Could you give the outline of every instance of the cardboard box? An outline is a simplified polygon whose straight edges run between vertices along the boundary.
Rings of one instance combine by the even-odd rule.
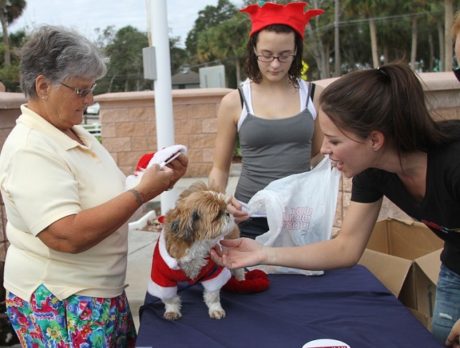
[[[444,242],[439,238],[428,228],[424,224],[412,221],[408,222],[394,219],[387,219],[377,222],[365,251],[359,263],[364,265],[406,306],[410,308],[417,318],[428,327],[433,309],[436,287],[440,265],[440,253]]]
[[[433,313],[436,291],[436,285],[438,280],[440,264],[440,256],[442,249],[439,249],[417,259],[414,266],[415,281],[416,287],[417,310],[424,319],[419,319],[422,323],[427,322],[426,328],[431,329],[431,318]]]

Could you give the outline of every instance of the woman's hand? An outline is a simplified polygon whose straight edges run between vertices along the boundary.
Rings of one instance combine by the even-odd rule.
[[[249,219],[249,215],[247,211],[243,210],[243,206],[241,204],[236,198],[232,197],[231,198],[227,205],[227,209],[229,213],[233,215],[234,219],[237,224],[248,219]]]
[[[188,164],[188,159],[186,155],[182,154],[166,166],[162,168],[157,164],[154,165],[146,170],[143,175],[139,184],[134,188],[143,195],[144,201],[148,201],[165,191],[173,188],[176,183],[186,172]]]
[[[254,240],[247,238],[240,238],[236,239],[225,239],[220,242],[221,247],[217,246],[211,250],[211,258],[220,265],[230,268],[237,268],[249,266],[253,266],[259,264],[263,264],[266,259],[266,252],[268,248],[263,246]]]
[[[457,321],[452,328],[449,335],[446,340],[445,344],[447,347],[460,348],[460,320],[457,320]]]
[[[188,158],[185,154],[180,154],[177,158],[168,164],[167,167],[168,167],[173,170],[173,174],[171,180],[169,189],[172,189],[173,187],[177,182],[186,172],[188,165]]]

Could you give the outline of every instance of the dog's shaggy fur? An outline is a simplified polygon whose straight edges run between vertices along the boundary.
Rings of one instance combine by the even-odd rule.
[[[166,214],[164,227],[161,233],[160,239],[155,249],[154,261],[152,267],[152,279],[149,283],[149,293],[161,298],[165,305],[164,317],[172,321],[181,317],[181,302],[177,292],[177,287],[155,280],[161,272],[158,257],[161,252],[162,245],[169,258],[174,260],[174,271],[167,271],[171,274],[180,270],[184,272],[187,279],[192,282],[201,282],[204,287],[204,300],[209,310],[209,317],[216,319],[225,318],[225,312],[220,303],[220,289],[230,277],[230,271],[214,264],[210,266],[209,250],[214,246],[224,237],[235,238],[239,236],[239,231],[232,215],[227,212],[227,197],[223,194],[211,189],[202,182],[197,182],[182,192],[177,201],[175,207]],[[239,280],[244,279],[244,271],[241,269],[234,271],[234,276]],[[221,277],[221,284],[217,285],[215,280]],[[166,294],[162,289],[169,289]]]

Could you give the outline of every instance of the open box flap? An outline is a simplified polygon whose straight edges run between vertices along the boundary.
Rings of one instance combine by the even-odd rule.
[[[382,253],[374,250],[366,249],[363,254],[359,262],[371,271],[383,284],[389,290],[398,298],[412,263],[411,261],[398,257]]]
[[[420,270],[428,277],[433,284],[437,284],[440,268],[440,256],[442,249],[439,249],[416,259],[415,262]]]

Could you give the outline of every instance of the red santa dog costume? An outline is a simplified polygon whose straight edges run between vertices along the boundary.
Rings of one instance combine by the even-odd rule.
[[[194,279],[188,278],[178,265],[177,260],[171,257],[166,250],[164,236],[162,232],[155,247],[152,264],[151,277],[148,283],[148,293],[161,299],[168,299],[177,295],[177,284],[180,282],[188,282],[192,284],[200,282],[207,291],[212,291],[219,290],[227,283],[231,276],[231,272],[226,268],[219,266],[210,259],[206,265],[201,270],[198,276]]]

